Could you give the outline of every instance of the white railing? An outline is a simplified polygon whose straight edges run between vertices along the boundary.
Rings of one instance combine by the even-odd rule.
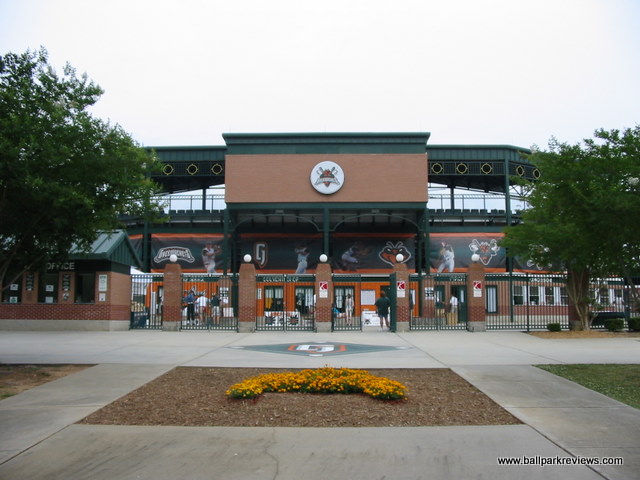
[[[506,199],[504,195],[486,193],[488,194],[458,194],[452,195],[440,194],[430,195],[427,205],[428,209],[436,209],[449,210],[453,208],[458,209],[506,210]],[[212,193],[204,196],[200,194],[192,195],[165,195],[158,198],[167,213],[171,210],[205,210],[209,211],[216,210],[224,210],[226,206],[224,193]],[[512,195],[510,203],[512,213],[527,209],[527,202],[520,197]]]
[[[490,211],[493,210],[506,210],[506,197],[502,194],[488,194],[457,194],[453,195],[439,194],[429,195],[427,206],[430,209],[440,209],[444,210],[457,209],[477,209]],[[512,194],[510,201],[510,210],[513,212],[521,211],[528,208],[527,202],[521,197]]]
[[[161,196],[157,198],[166,214],[171,211],[182,210],[192,211],[203,210],[209,211],[218,210],[223,210],[226,208],[226,204],[224,194],[215,193],[217,194],[208,194],[204,196],[204,203],[203,200],[203,195],[171,195]]]

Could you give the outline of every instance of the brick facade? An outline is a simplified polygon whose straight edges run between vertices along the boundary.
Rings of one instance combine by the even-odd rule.
[[[64,322],[70,321],[74,323],[78,321],[100,323],[106,322],[106,326],[97,324],[96,329],[111,329],[111,322],[123,323],[115,329],[128,328],[130,320],[131,286],[131,277],[127,274],[106,271],[96,272],[94,303],[75,303],[75,272],[61,271],[58,280],[59,287],[56,303],[38,303],[39,277],[33,274],[27,283],[27,275],[23,276],[21,304],[0,303],[0,319],[6,326],[19,327],[15,322],[22,322],[26,326],[36,329],[40,325],[48,329],[65,329]]]

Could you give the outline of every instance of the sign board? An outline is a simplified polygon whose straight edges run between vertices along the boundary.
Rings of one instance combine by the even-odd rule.
[[[397,280],[396,285],[397,298],[405,298],[406,296],[406,282],[404,281],[398,281]]]
[[[319,284],[319,298],[328,298],[328,291],[329,293],[328,286],[328,282],[326,281],[320,281]]]
[[[473,296],[476,297],[482,297],[482,282],[480,281],[473,281]]]

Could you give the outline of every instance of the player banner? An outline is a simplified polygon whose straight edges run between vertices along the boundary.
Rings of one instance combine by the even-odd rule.
[[[402,254],[402,263],[406,264],[409,271],[415,271],[415,236],[411,234],[381,234],[336,234],[333,238],[333,245],[332,266],[334,271],[338,273],[348,273],[352,272],[367,273],[390,273],[397,262],[397,255]]]
[[[465,272],[472,262],[472,254],[479,254],[479,260],[484,266],[487,271],[505,272],[506,266],[506,250],[498,245],[504,233],[489,233],[479,232],[477,233],[431,233],[430,238],[430,260],[431,272],[436,273]]]
[[[153,234],[151,238],[151,271],[162,271],[170,259],[171,255],[176,255],[177,261],[185,272],[202,273],[221,273],[222,263],[222,252],[223,234],[181,234],[170,233],[166,234]]]

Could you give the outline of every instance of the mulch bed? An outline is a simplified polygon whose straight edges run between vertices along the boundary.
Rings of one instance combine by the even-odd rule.
[[[269,393],[252,400],[240,400],[227,397],[225,391],[232,385],[259,374],[285,371],[281,369],[249,368],[178,367],[83,419],[78,423],[112,425],[230,426],[290,427],[383,427],[521,424],[520,421],[466,381],[448,369],[368,369],[371,374],[402,382],[408,389],[407,399],[400,401],[384,401],[358,394],[345,395],[335,394]]]

